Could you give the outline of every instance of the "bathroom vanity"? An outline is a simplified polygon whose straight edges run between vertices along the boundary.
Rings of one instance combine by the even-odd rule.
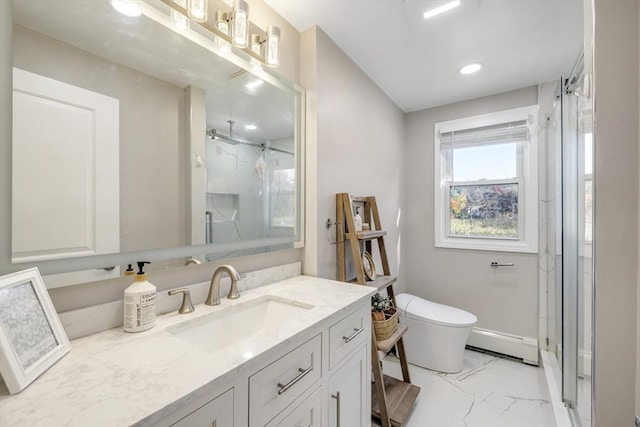
[[[117,328],[72,341],[72,351],[22,392],[12,396],[4,389],[0,391],[0,424],[10,426],[197,426],[285,426],[294,425],[335,426],[356,426],[370,424],[370,354],[371,348],[370,297],[374,292],[373,288],[304,276],[296,277],[246,291],[236,301],[223,298],[220,306],[197,305],[195,312],[187,314],[172,313],[157,317],[156,328],[136,334],[128,334]]]

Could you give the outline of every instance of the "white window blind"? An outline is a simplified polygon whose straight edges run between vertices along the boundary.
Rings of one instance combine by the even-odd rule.
[[[528,142],[529,138],[529,126],[527,120],[519,121],[476,128],[453,131],[441,133],[439,138],[441,150],[445,149],[473,147],[481,145],[493,145],[505,143],[524,142]]]

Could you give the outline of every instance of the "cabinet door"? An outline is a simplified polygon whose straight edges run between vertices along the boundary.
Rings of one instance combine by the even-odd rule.
[[[329,384],[329,427],[349,427],[370,425],[370,374],[370,364],[366,344],[357,351],[340,367],[331,373]]]
[[[172,426],[175,427],[233,427],[234,418],[233,415],[233,389],[231,389],[180,420]]]

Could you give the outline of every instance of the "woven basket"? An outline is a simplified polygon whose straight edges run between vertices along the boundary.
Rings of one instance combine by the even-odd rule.
[[[380,321],[376,320],[372,320],[373,325],[375,334],[376,340],[384,340],[388,338],[397,330],[398,324],[398,314],[395,308],[391,307],[389,310],[385,311],[385,320]]]

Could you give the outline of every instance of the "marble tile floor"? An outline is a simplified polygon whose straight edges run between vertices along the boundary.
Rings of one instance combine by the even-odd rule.
[[[527,365],[519,361],[465,349],[463,370],[456,374],[443,374],[410,365],[411,382],[422,388],[409,418],[403,427],[556,427],[543,368]],[[383,361],[383,372],[397,378],[402,378],[399,362],[394,356],[388,355]],[[380,426],[376,421],[372,421],[372,426]]]

